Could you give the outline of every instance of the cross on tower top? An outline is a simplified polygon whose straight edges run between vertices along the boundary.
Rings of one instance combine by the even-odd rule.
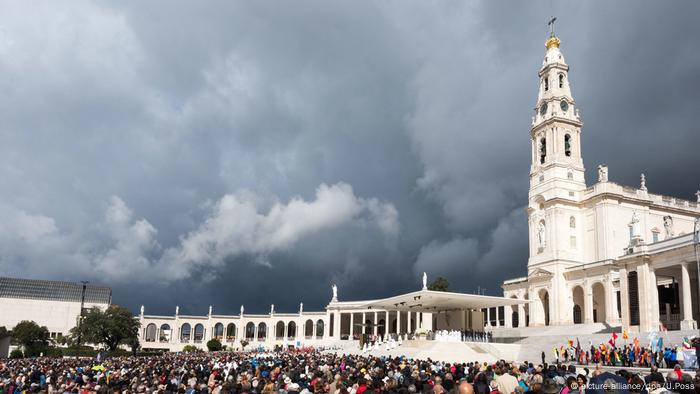
[[[550,36],[553,37],[555,36],[554,29],[555,22],[557,19],[556,17],[552,16],[550,20],[548,21],[548,25],[550,28]]]

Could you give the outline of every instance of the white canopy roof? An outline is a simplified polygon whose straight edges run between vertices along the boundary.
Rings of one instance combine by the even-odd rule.
[[[448,292],[425,290],[418,291],[378,300],[369,301],[365,306],[371,309],[379,309],[396,310],[418,312],[439,312],[463,310],[523,304],[528,303],[528,300],[522,300],[509,298],[469,294]]]

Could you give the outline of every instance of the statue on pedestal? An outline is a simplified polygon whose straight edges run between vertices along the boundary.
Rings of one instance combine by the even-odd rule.
[[[300,316],[303,312],[303,302],[301,302],[300,304],[299,311]]]
[[[666,239],[674,237],[675,234],[673,228],[673,220],[671,216],[665,216],[663,217],[665,232],[665,237]]]
[[[427,276],[426,272],[423,272],[422,280],[423,288],[421,289],[426,290],[427,290]]]
[[[271,304],[270,315],[273,315],[274,313],[274,304]]]
[[[337,300],[338,289],[336,284],[333,284],[332,286],[332,290],[333,300]]]
[[[608,169],[607,165],[599,165],[598,168],[598,182],[608,182]]]
[[[538,242],[539,248],[545,249],[546,245],[546,226],[544,221],[540,221],[538,228],[537,237],[538,235]]]
[[[245,306],[241,305],[240,310],[240,315],[242,316],[244,313],[244,307]]]
[[[640,190],[647,192],[645,191],[647,191],[645,175],[642,172],[640,179]]]
[[[640,223],[639,225],[640,220],[637,211],[633,211],[633,214],[632,219],[630,225],[632,229],[632,239],[637,239],[641,238]]]

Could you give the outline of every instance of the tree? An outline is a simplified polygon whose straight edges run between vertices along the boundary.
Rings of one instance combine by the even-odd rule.
[[[1,326],[0,329],[0,339],[2,339],[10,335],[10,332],[5,328],[7,327]]]
[[[447,279],[443,277],[438,277],[428,286],[428,290],[436,291],[440,291],[444,292],[448,291],[449,287],[449,283]]]
[[[43,326],[40,327],[36,322],[24,320],[18,323],[11,332],[13,344],[24,346],[24,354],[27,356],[37,356],[48,347],[50,335],[47,327]]]
[[[246,340],[244,339],[240,341],[241,346],[244,351],[245,347],[250,343]]]
[[[222,346],[221,342],[217,339],[210,339],[206,344],[207,347],[209,351],[218,351],[222,350]]]
[[[128,309],[117,305],[111,305],[104,311],[96,307],[91,308],[84,316],[82,324],[71,329],[71,336],[75,339],[80,333],[84,342],[98,345],[102,345],[109,351],[117,350],[119,346],[123,344],[131,345],[137,340],[140,323],[132,314]]]
[[[199,351],[199,350],[196,346],[192,345],[185,345],[183,348],[183,352],[188,353],[194,353]]]

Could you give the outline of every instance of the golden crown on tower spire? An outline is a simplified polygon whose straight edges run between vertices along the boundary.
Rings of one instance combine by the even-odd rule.
[[[549,49],[553,47],[554,47],[558,48],[560,45],[560,40],[559,38],[555,36],[551,36],[545,43],[546,48]]]

